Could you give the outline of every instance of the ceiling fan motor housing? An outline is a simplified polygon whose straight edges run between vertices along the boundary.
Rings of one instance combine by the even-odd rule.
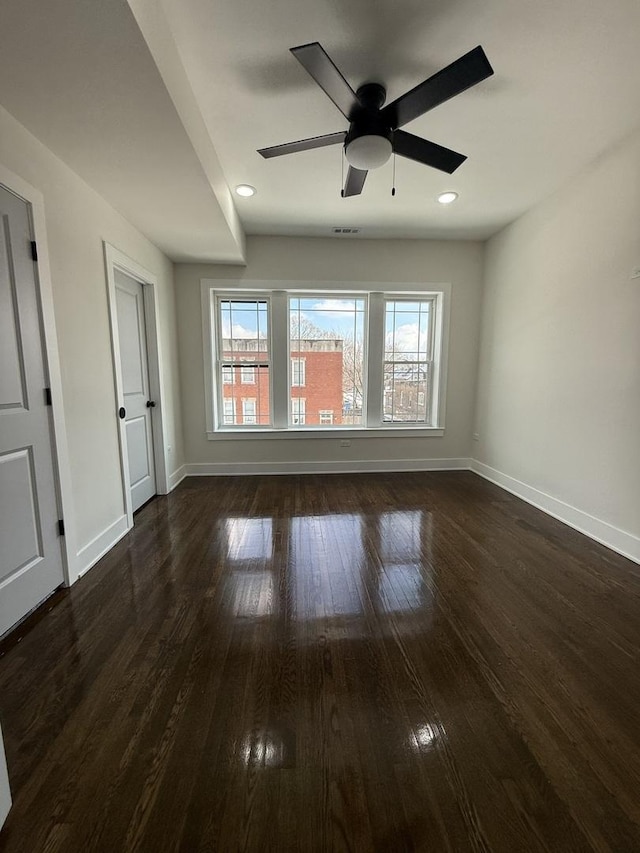
[[[386,99],[386,90],[384,86],[378,83],[366,83],[358,88],[356,94],[358,102],[366,109],[376,111],[381,109]]]
[[[358,103],[350,116],[351,122],[345,141],[345,154],[349,163],[355,168],[367,170],[381,166],[388,160],[392,152],[392,131],[388,123],[381,116],[380,109],[386,99],[386,90],[380,84],[370,83],[359,88],[357,92]]]

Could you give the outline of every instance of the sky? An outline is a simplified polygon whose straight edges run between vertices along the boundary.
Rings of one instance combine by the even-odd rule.
[[[342,337],[353,336],[357,338],[363,338],[366,300],[361,298],[342,299],[313,297],[309,298],[294,297],[289,301],[292,318],[299,314],[302,324],[307,322],[327,333],[333,333]],[[404,353],[413,352],[424,358],[428,350],[428,309],[420,311],[420,303],[399,301],[387,302],[385,322],[385,349]],[[245,338],[266,337],[268,324],[266,303],[234,301],[222,301],[222,329],[224,337]]]

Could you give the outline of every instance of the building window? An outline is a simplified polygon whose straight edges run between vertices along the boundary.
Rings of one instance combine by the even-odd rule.
[[[251,366],[241,366],[240,370],[241,376],[241,384],[255,384],[255,367]]]
[[[304,425],[306,420],[306,400],[303,398],[292,398],[291,403],[291,423],[295,425]]]
[[[218,403],[207,410],[219,412],[216,424],[208,414],[208,431],[254,428],[277,431],[317,427],[325,429],[442,429],[441,417],[443,396],[445,317],[448,300],[448,285],[434,291],[416,292],[415,285],[407,292],[359,291],[352,295],[345,291],[302,291],[268,290],[268,282],[260,282],[254,292],[240,291],[236,282],[228,284],[234,292],[216,290],[210,282],[202,286],[211,297],[212,360],[207,368]]]
[[[256,400],[253,398],[242,398],[242,421],[244,424],[253,425],[257,423],[256,416]]]
[[[235,423],[235,419],[234,402],[233,398],[225,398],[223,402],[224,406],[223,421],[225,425],[231,425]]]
[[[305,368],[306,362],[305,358],[297,357],[291,359],[291,387],[305,387]]]

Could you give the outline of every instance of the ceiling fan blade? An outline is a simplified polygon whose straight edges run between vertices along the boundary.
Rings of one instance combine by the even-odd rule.
[[[382,109],[381,115],[392,128],[398,128],[492,75],[494,72],[481,46],[478,46]]]
[[[362,191],[368,172],[367,170],[360,170],[350,166],[348,170],[345,186],[343,192],[343,197],[347,197],[359,195]]]
[[[463,155],[422,138],[401,130],[396,130],[393,135],[393,149],[396,154],[451,174],[468,158]]]
[[[336,133],[328,134],[261,149],[257,151],[265,158],[269,158],[327,146],[344,142],[346,135],[346,131],[342,131]]]
[[[316,42],[292,48],[291,52],[329,97],[348,120],[354,108],[359,103],[356,95],[338,69],[319,43]]]

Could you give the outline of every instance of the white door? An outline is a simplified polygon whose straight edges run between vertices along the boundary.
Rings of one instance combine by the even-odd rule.
[[[0,829],[4,823],[11,807],[11,796],[3,742],[1,728],[0,731]]]
[[[150,399],[143,289],[143,285],[117,269],[114,274],[124,413],[120,409],[120,415],[124,419],[132,510],[136,510],[156,494],[152,430],[152,413],[155,403]]]
[[[58,518],[49,413],[45,393],[46,386],[43,343],[35,265],[31,253],[31,221],[27,202],[0,187],[0,636],[43,600],[64,581],[58,526]]]

